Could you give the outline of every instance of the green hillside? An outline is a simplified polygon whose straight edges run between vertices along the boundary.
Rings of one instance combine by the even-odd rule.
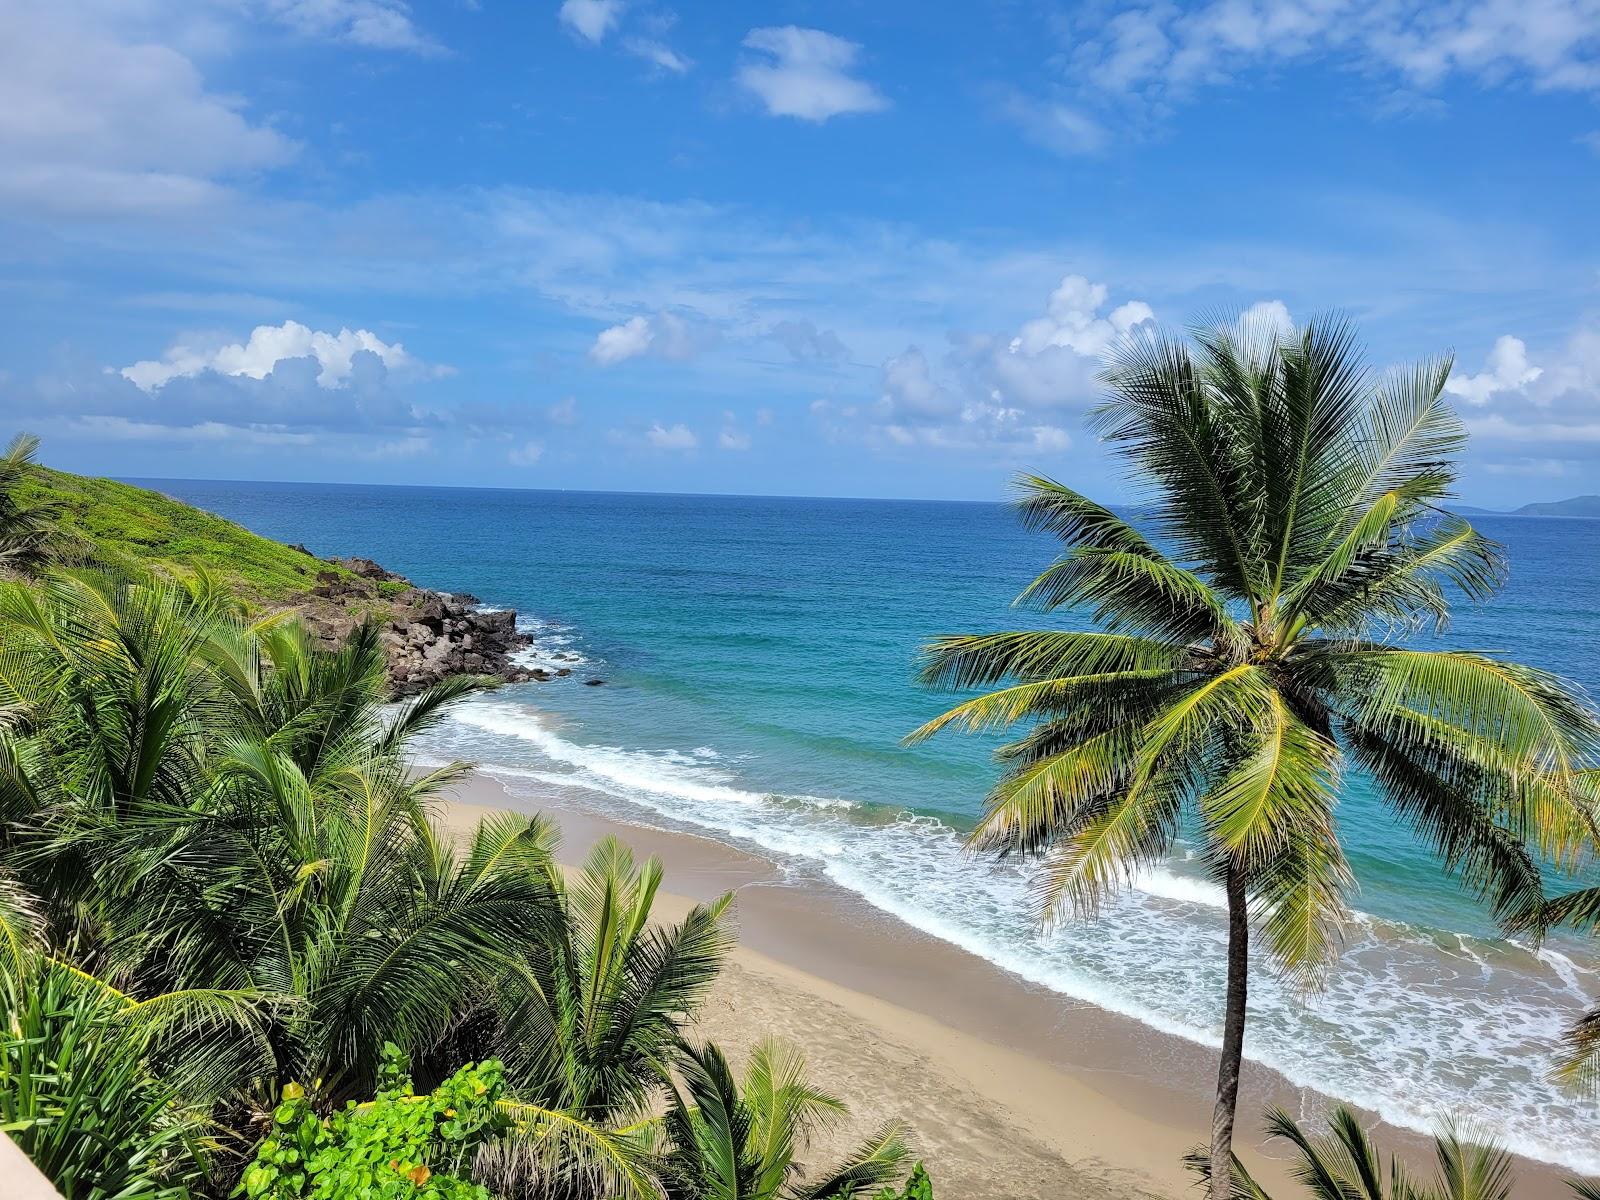
[[[349,572],[283,544],[261,537],[230,521],[149,490],[106,479],[81,476],[32,465],[18,489],[18,499],[26,503],[49,501],[60,505],[58,521],[65,535],[78,544],[76,557],[183,568],[200,567],[228,582],[245,601],[266,606],[284,602],[303,594],[315,584],[318,573],[330,571],[353,580]]]
[[[1600,495],[1584,495],[1553,502],[1541,502],[1526,504],[1514,511],[1518,515],[1525,515],[1600,518]]]

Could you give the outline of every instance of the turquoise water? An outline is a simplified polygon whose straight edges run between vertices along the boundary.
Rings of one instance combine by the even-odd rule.
[[[486,604],[516,607],[536,639],[539,660],[575,669],[569,679],[510,688],[466,706],[433,740],[432,753],[476,758],[515,787],[548,791],[627,820],[698,830],[765,854],[800,877],[827,877],[890,913],[1036,982],[1201,1042],[1215,1042],[1220,1022],[1222,924],[1216,891],[1181,859],[1150,875],[1099,920],[1040,934],[1026,918],[1024,870],[966,860],[958,846],[993,775],[985,742],[958,738],[908,750],[898,740],[945,704],[912,684],[916,647],[927,635],[1041,624],[1008,602],[1054,552],[1050,540],[1023,532],[1001,505],[157,481],[164,491],[321,554],[366,554],[424,585],[476,593]],[[1600,986],[1590,947],[1562,941],[1537,952],[1496,939],[1480,912],[1354,778],[1346,784],[1339,818],[1361,886],[1345,952],[1325,992],[1306,1000],[1259,973],[1247,1053],[1290,1076],[1422,1129],[1448,1113],[1490,1122],[1516,1150],[1599,1172],[1596,1108],[1555,1091],[1544,1079],[1559,1033]],[[1589,640],[1600,619],[1600,522],[1505,518],[1477,522],[1508,548],[1512,581],[1491,606],[1462,610],[1445,642],[1498,651],[1563,672],[1600,695],[1600,656]]]

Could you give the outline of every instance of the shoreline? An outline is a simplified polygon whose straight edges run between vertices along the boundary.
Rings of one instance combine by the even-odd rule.
[[[970,1198],[1105,1197],[1112,1200],[1189,1195],[1195,1182],[1180,1160],[1209,1130],[1215,1051],[1034,984],[898,920],[844,889],[819,881],[791,882],[775,863],[706,837],[622,821],[575,806],[553,789],[522,796],[491,775],[478,770],[460,784],[445,819],[458,826],[493,808],[545,813],[558,821],[563,863],[579,862],[593,842],[608,833],[663,861],[668,892],[657,906],[665,917],[732,889],[740,943],[700,1022],[701,1029],[739,1055],[761,1036],[777,1032],[805,1048],[814,1073],[851,1103],[850,1132],[895,1114],[911,1121],[938,1188]],[[1299,1195],[1282,1148],[1262,1144],[1259,1115],[1269,1102],[1317,1122],[1333,1101],[1247,1059],[1242,1084],[1238,1145],[1254,1175],[1281,1200]],[[1432,1140],[1362,1112],[1384,1151],[1395,1150],[1426,1174],[1433,1174]],[[1570,1197],[1560,1168],[1518,1157],[1516,1197],[1541,1200]]]

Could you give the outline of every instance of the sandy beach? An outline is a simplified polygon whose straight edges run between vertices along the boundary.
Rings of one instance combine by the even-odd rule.
[[[970,1200],[1174,1197],[1193,1193],[1194,1181],[1179,1161],[1208,1129],[1214,1052],[1036,986],[871,908],[847,892],[814,883],[795,885],[771,862],[703,837],[613,821],[573,807],[558,796],[515,794],[481,771],[463,783],[445,818],[454,826],[466,826],[490,809],[541,811],[559,821],[562,862],[577,863],[596,839],[611,833],[664,862],[666,891],[657,909],[669,918],[696,902],[733,890],[741,943],[699,1020],[700,1031],[739,1058],[756,1040],[775,1035],[803,1046],[815,1078],[850,1103],[852,1121],[829,1135],[843,1146],[877,1122],[896,1116],[910,1124],[941,1196]],[[1261,1144],[1259,1113],[1271,1101],[1312,1119],[1327,1111],[1328,1099],[1247,1061],[1238,1145],[1257,1178],[1283,1200],[1300,1194],[1281,1151]],[[1540,1200],[1570,1195],[1556,1170],[1520,1160],[1517,1196]],[[1418,1135],[1373,1119],[1381,1145],[1396,1149],[1432,1174],[1431,1144]]]

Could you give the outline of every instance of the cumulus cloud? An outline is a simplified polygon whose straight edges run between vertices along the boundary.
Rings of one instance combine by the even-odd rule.
[[[429,54],[439,52],[441,48],[435,41],[419,31],[411,19],[408,6],[400,0],[265,0],[265,11],[281,23],[306,36],[348,43],[366,48]]]
[[[883,363],[880,408],[894,420],[944,417],[954,413],[960,406],[960,401],[953,392],[934,380],[928,360],[921,350],[913,344],[901,354],[888,359]]]
[[[1137,325],[1154,319],[1153,309],[1143,301],[1130,301],[1120,305],[1105,316],[1099,315],[1109,296],[1107,285],[1092,282],[1080,275],[1067,275],[1051,294],[1047,302],[1045,315],[1025,323],[1007,349],[1013,355],[1036,356],[1052,348],[1067,348],[1082,357],[1099,357],[1117,340]]]
[[[535,465],[544,454],[544,446],[540,441],[529,440],[511,450],[507,456],[508,461],[514,466],[529,467]]]
[[[883,361],[878,402],[851,414],[825,403],[812,409],[835,437],[855,423],[870,440],[889,446],[978,451],[1011,458],[1059,453],[1070,446],[1070,437],[1050,411],[1083,406],[1095,396],[1097,374],[1107,351],[1131,330],[1155,316],[1148,303],[1131,299],[1109,308],[1109,288],[1079,275],[1066,275],[1048,297],[1043,315],[1026,322],[1011,336],[979,333],[951,334],[949,350],[936,366],[917,345]]]
[[[580,38],[592,44],[598,44],[620,24],[624,0],[563,0],[558,16],[561,23]]]
[[[699,443],[698,436],[684,424],[676,423],[670,426],[665,426],[660,422],[654,422],[645,433],[644,442],[653,449],[664,451],[690,451],[696,449]]]
[[[775,323],[768,332],[767,336],[782,345],[797,362],[834,362],[844,359],[849,353],[848,348],[832,329],[820,329],[810,320],[786,320]]]
[[[601,331],[589,351],[590,359],[601,366],[611,366],[635,358],[647,356],[675,361],[688,360],[717,341],[716,331],[703,321],[664,310],[649,317],[637,316]]]
[[[1489,351],[1480,372],[1455,373],[1445,387],[1456,398],[1472,440],[1472,454],[1493,472],[1524,474],[1592,474],[1600,462],[1600,326],[1592,325],[1577,329],[1562,346],[1535,357],[1521,338],[1510,335],[1499,336]]]
[[[1517,337],[1505,335],[1497,339],[1489,354],[1483,372],[1471,375],[1453,374],[1446,386],[1446,391],[1475,406],[1484,406],[1498,393],[1517,392],[1537,382],[1544,370],[1529,363],[1525,343]]]
[[[751,54],[738,70],[736,78],[740,85],[760,99],[769,114],[821,122],[842,114],[877,111],[888,107],[888,100],[870,84],[850,74],[862,49],[859,44],[820,30],[792,26],[755,28],[745,37],[743,45]]]
[[[143,360],[121,369],[121,375],[149,393],[180,377],[192,377],[206,372],[264,380],[283,360],[312,359],[317,365],[316,382],[325,389],[349,384],[361,354],[373,355],[386,369],[419,372],[427,370],[398,343],[385,343],[369,330],[341,328],[337,333],[319,332],[290,319],[279,326],[257,326],[246,341],[215,345],[178,341],[158,360]]]
[[[0,0],[0,24],[7,32],[0,40],[0,204],[64,214],[163,213],[211,205],[226,195],[226,180],[286,163],[299,151],[296,142],[246,115],[240,101],[209,89],[190,56],[141,34],[120,31],[114,22],[75,3],[36,4],[20,0]]]

